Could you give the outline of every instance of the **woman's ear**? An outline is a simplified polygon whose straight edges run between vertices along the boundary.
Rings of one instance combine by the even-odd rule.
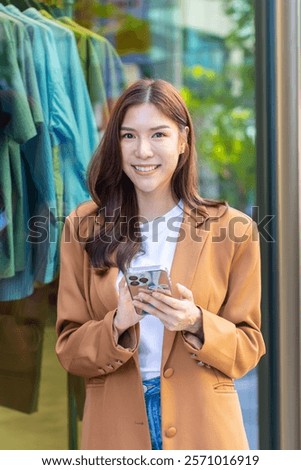
[[[185,126],[184,131],[182,135],[182,139],[183,141],[181,145],[180,154],[183,154],[185,152],[186,146],[188,142],[189,127],[187,126]]]

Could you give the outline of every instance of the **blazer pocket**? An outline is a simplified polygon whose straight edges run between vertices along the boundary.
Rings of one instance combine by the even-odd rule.
[[[224,382],[219,382],[214,384],[213,387],[213,388],[216,393],[237,393],[235,386],[233,382],[226,381]]]
[[[105,378],[103,377],[95,377],[88,379],[86,383],[86,388],[90,388],[95,387],[104,386],[105,380]]]

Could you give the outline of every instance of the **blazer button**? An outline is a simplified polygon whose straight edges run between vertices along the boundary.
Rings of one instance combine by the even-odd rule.
[[[177,431],[175,427],[169,427],[165,432],[166,437],[169,437],[170,438],[175,436],[177,432]]]
[[[169,368],[165,370],[163,374],[163,375],[165,378],[169,378],[174,374],[174,370],[173,368]]]

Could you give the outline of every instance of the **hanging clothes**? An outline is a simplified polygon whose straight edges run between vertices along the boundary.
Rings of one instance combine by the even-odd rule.
[[[76,39],[78,51],[82,68],[88,88],[89,94],[93,109],[99,135],[101,137],[108,119],[109,112],[101,69],[101,64],[97,55],[97,53],[92,43],[89,39],[88,35],[82,33],[80,29],[79,25],[70,23],[68,18],[64,19],[59,18],[58,21],[74,33]],[[46,15],[45,11],[41,11],[42,15]]]
[[[74,35],[71,31],[64,27],[60,24],[48,19],[34,8],[30,8],[24,11],[25,15],[36,20],[50,28],[54,36],[63,77],[64,82],[67,93],[70,99],[72,108],[82,143],[82,160],[88,165],[92,154],[97,146],[98,141],[97,130],[92,107],[83,73],[81,69],[81,65]]]
[[[70,28],[75,34],[82,66],[87,81],[89,92],[93,107],[100,135],[102,135],[107,123],[110,111],[119,95],[122,93],[126,85],[126,80],[124,71],[124,67],[116,51],[107,39],[83,27],[68,17],[60,17],[59,21]]]
[[[50,137],[44,122],[45,118],[42,111],[42,106],[29,34],[21,21],[11,14],[5,13],[10,22],[14,27],[16,39],[16,46],[19,69],[22,77],[36,130],[36,136],[20,147],[22,159],[23,177],[23,210],[27,221],[37,217],[44,222],[44,226],[55,228],[56,205],[55,190],[53,179],[53,170]],[[27,222],[24,237],[24,231],[18,239],[25,240],[26,250],[26,264],[24,269],[14,277],[0,282],[0,300],[7,300],[21,298],[32,294],[34,281],[40,278],[41,268],[44,272],[45,261],[53,259],[55,252],[55,246],[50,244],[50,237],[45,237],[42,243],[33,243],[27,239],[31,233],[30,223]],[[7,11],[1,4],[1,11]],[[43,155],[43,163],[41,164],[41,155]]]
[[[104,85],[107,103],[110,111],[112,108],[115,102],[126,87],[126,79],[123,65],[121,60],[115,49],[109,41],[104,37],[78,24],[74,21],[67,17],[61,17],[60,21],[78,28],[78,29],[83,35],[87,35],[94,47],[100,64],[101,72]]]
[[[89,160],[97,142],[96,126],[90,103],[90,115],[86,122],[86,126],[91,126],[90,134],[83,130],[84,137],[88,134],[89,146],[85,146],[85,137],[81,138],[69,96],[65,88],[61,82],[62,72],[53,35],[48,27],[39,23],[23,14],[12,5],[10,5],[4,9],[23,23],[30,36],[39,88],[47,131],[48,146],[36,145],[36,142],[31,142],[29,151],[32,160],[32,154],[36,153],[37,158],[34,165],[35,169],[40,167],[46,171],[44,177],[33,178],[34,183],[42,185],[42,194],[46,192],[45,183],[52,186],[51,196],[47,209],[40,208],[35,213],[38,217],[35,223],[40,224],[40,230],[33,228],[30,239],[35,242],[34,280],[41,282],[51,282],[58,273],[59,234],[62,228],[62,223],[57,223],[78,204],[89,197],[86,185],[86,171]],[[8,300],[9,293],[5,285],[6,298],[0,295],[0,300]],[[30,295],[31,292],[21,292],[17,298],[21,298],[25,295]],[[84,90],[86,86],[82,76],[81,82]],[[43,240],[35,240],[36,236],[44,237]],[[88,108],[89,102],[82,113],[85,118],[84,110]]]
[[[49,27],[25,15],[25,12],[21,13],[15,6],[9,5],[7,9],[17,15],[25,25],[30,24],[39,29],[42,37],[42,43],[39,44],[39,52],[44,54],[46,58],[46,64],[44,80],[39,81],[43,86],[48,102],[49,119],[50,133],[53,143],[59,147],[60,163],[62,174],[64,191],[63,202],[64,205],[63,210],[64,216],[82,201],[88,199],[89,196],[86,185],[86,172],[87,162],[83,161],[83,155],[87,153],[83,150],[83,146],[72,107],[70,98],[67,92],[64,81],[62,79],[63,73],[59,59],[57,47],[54,36]]]
[[[25,223],[23,211],[23,195],[20,144],[27,142],[36,135],[36,130],[32,116],[17,60],[16,44],[11,21],[1,14],[0,21],[0,54],[1,72],[0,82],[1,116],[6,115],[6,121],[3,117],[4,124],[0,130],[0,146],[1,150],[0,167],[0,181],[3,203],[8,221],[5,231],[0,238],[0,255],[1,259],[0,270],[0,277],[7,278],[14,276],[16,272],[25,268],[25,249],[23,236],[25,228]]]
[[[92,105],[89,96],[87,87],[81,67],[74,35],[71,31],[61,25],[46,18],[34,8],[29,8],[23,12],[24,15],[35,20],[50,29],[53,35],[61,68],[64,85],[71,104],[80,139],[81,146],[79,151],[81,156],[81,162],[85,173],[88,166],[89,162],[98,142],[98,137],[96,123],[93,113]],[[71,177],[72,173],[67,166],[68,144],[61,145],[60,152],[63,156],[63,160],[59,163],[66,176],[63,185],[65,194],[60,198],[66,202],[63,208],[59,201],[60,208],[58,215],[59,220],[63,220],[64,216],[69,213],[69,209],[66,205],[68,200],[67,193],[70,194],[71,190],[70,186],[75,186]],[[57,272],[59,265],[59,250],[57,250],[56,267]],[[90,196],[86,194],[86,200]],[[61,222],[60,228],[61,230],[63,225]],[[73,165],[72,160],[69,164]],[[60,229],[59,235],[62,234]],[[87,183],[84,181],[85,187]]]
[[[24,235],[25,225],[18,228],[24,231],[20,234],[15,230],[16,214],[16,208],[12,201],[16,188],[20,188],[18,204],[26,220],[29,214],[27,210],[28,204],[24,175],[24,169],[21,157],[21,145],[35,138],[36,134],[35,124],[42,121],[42,116],[38,107],[36,83],[33,77],[26,73],[27,68],[30,64],[30,58],[28,54],[28,38],[20,23],[0,13],[0,60],[1,66],[0,89],[0,113],[1,117],[0,140],[0,176],[2,204],[7,216],[6,224],[2,229],[0,234],[1,250],[1,272],[6,265],[5,261],[10,259],[10,266],[14,264],[14,250],[10,258],[5,255],[5,248],[9,247],[4,242],[11,239],[6,236],[13,234],[13,244],[24,242]],[[39,311],[39,320],[34,319],[34,313],[31,308],[27,309],[19,300],[11,302],[1,302],[0,315],[0,405],[29,413],[36,409],[38,387],[36,385],[39,376],[44,324]],[[29,261],[30,253],[25,247],[25,267]],[[36,333],[40,334],[38,343],[32,344]],[[31,103],[28,102],[27,93],[30,88]],[[14,174],[19,175],[18,187]],[[2,282],[6,283],[11,280],[5,278]]]
[[[29,8],[22,12],[13,5],[4,6],[0,4],[0,355],[0,404],[29,414],[37,410],[43,339],[48,300],[48,288],[53,289],[59,274],[59,246],[64,217],[83,201],[90,198],[86,182],[86,170],[99,139],[98,131],[103,132],[112,102],[117,98],[125,86],[123,66],[113,47],[105,39],[92,34],[72,21],[69,25],[66,17],[61,21],[54,20],[49,13]]]

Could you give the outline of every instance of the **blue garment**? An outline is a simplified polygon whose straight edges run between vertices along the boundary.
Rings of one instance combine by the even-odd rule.
[[[70,213],[79,203],[90,198],[86,183],[86,172],[88,162],[83,160],[81,139],[69,97],[62,77],[63,75],[53,34],[49,27],[23,14],[11,4],[5,8],[24,24],[30,35],[35,66],[41,100],[44,112],[45,121],[50,135],[52,149],[59,147],[60,169],[64,187],[63,192],[63,215]],[[58,226],[54,217],[54,223],[48,226],[51,252],[48,257],[47,264],[41,265],[37,279],[42,282],[51,282],[56,276],[58,269]],[[53,171],[49,177],[54,181]]]
[[[31,295],[33,291],[34,281],[44,279],[45,265],[54,258],[56,247],[50,241],[50,237],[45,236],[42,243],[28,243],[29,229],[29,221],[38,216],[40,221],[42,220],[46,230],[51,224],[55,231],[56,223],[55,219],[56,211],[55,189],[53,179],[52,149],[49,132],[45,125],[31,44],[29,35],[23,23],[0,5],[1,10],[10,23],[14,34],[18,65],[36,131],[36,136],[20,146],[22,159],[28,168],[26,174],[22,168],[23,190],[23,202],[19,204],[19,208],[25,216],[26,224],[19,237],[24,245],[25,257],[25,264],[22,270],[8,279],[0,280],[0,300],[16,300]],[[49,117],[45,115],[45,121]],[[35,261],[33,265],[33,256]]]
[[[7,219],[7,224],[5,232],[1,234],[0,247],[1,264],[0,269],[0,277],[9,278],[25,267],[25,252],[23,238],[25,224],[22,203],[23,194],[21,164],[20,144],[24,143],[36,136],[36,131],[21,75],[16,54],[16,44],[12,26],[8,18],[1,14],[0,23],[0,59],[1,65],[0,88],[0,109],[7,117],[7,121],[1,128],[0,140],[1,148],[1,168],[0,177],[2,197]]]
[[[0,280],[0,301],[9,301],[18,300],[32,295],[34,291],[34,280],[33,257],[32,245],[25,236],[25,267],[23,271],[18,272],[11,278]],[[28,189],[27,185],[29,169],[26,169],[27,161],[22,160],[22,170],[24,189],[23,208],[25,220],[28,220],[30,216],[29,211],[29,204],[26,196]]]
[[[8,222],[6,214],[6,212],[4,209],[0,211],[0,232],[5,229],[6,225],[7,227]]]
[[[126,86],[126,80],[124,67],[115,49],[107,39],[79,25],[68,17],[62,17],[58,19],[73,31],[76,38],[82,66],[88,86],[89,93],[97,123],[100,136],[105,129],[109,114],[116,100],[124,90]]]
[[[124,66],[116,50],[109,41],[105,38],[101,36],[97,37],[94,35],[90,37],[94,46],[100,62],[101,66],[101,70],[103,78],[105,89],[107,99],[117,99],[126,87],[126,80]]]
[[[160,389],[160,377],[156,377],[151,379],[145,380],[143,382],[144,393],[146,408],[149,426],[150,434],[151,438],[152,450],[162,450],[162,442],[161,419],[161,412]]]
[[[43,56],[47,66],[43,68],[42,76],[37,78],[39,85],[44,90],[40,90],[41,100],[47,102],[47,107],[49,115],[49,120],[50,132],[53,144],[59,146],[60,150],[61,164],[64,186],[64,215],[68,214],[79,204],[83,201],[89,199],[89,195],[86,185],[86,179],[87,161],[83,161],[81,139],[76,122],[69,96],[68,96],[64,81],[62,80],[63,74],[58,55],[55,40],[52,32],[50,28],[42,23],[31,18],[22,13],[12,5],[6,7],[10,12],[14,12],[26,26],[30,25],[40,37],[40,41],[32,44],[34,57],[39,57]]]
[[[82,149],[82,157],[83,161],[89,163],[92,154],[97,146],[98,138],[96,124],[90,99],[86,83],[78,54],[76,42],[74,35],[70,30],[59,24],[46,18],[34,8],[29,8],[22,13],[44,24],[50,28],[54,36],[57,48],[58,56],[63,74],[64,83],[70,100],[81,139]]]

